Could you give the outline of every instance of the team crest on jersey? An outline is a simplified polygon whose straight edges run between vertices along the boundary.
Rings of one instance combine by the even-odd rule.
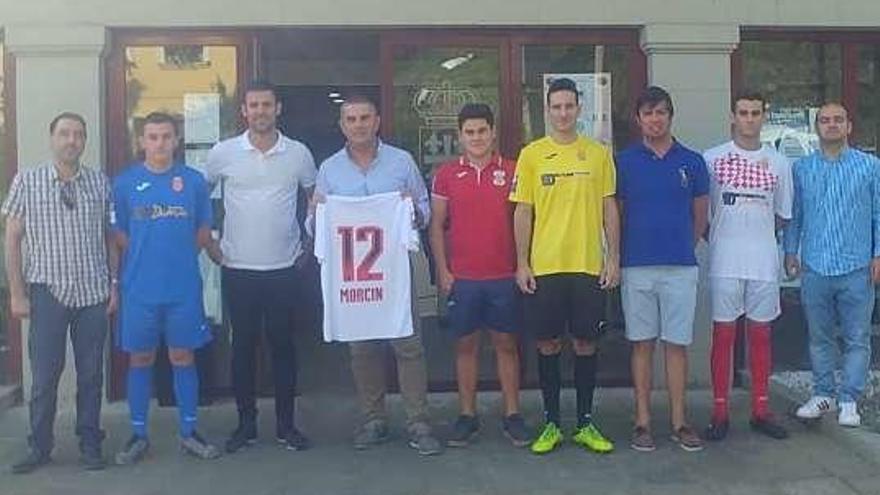
[[[175,176],[172,180],[172,190],[175,192],[182,192],[184,188],[184,182],[182,177],[180,176]]]
[[[582,149],[579,149],[577,153],[577,157],[579,161],[585,161],[587,157],[586,155],[586,151]]]
[[[494,170],[493,173],[493,185],[501,187],[501,186],[505,186],[507,182],[506,177],[506,172],[503,170]]]
[[[758,167],[764,170],[768,170],[770,167],[769,159],[763,158],[759,160],[756,163]]]

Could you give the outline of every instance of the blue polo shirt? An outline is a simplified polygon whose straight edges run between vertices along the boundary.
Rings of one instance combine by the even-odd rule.
[[[622,201],[621,256],[621,266],[681,265],[686,266],[697,265],[694,251],[693,198],[709,194],[709,181],[707,168],[702,155],[685,147],[676,141],[671,148],[663,157],[659,157],[641,142],[634,144],[618,154],[616,158],[617,172],[617,198]]]
[[[122,260],[121,292],[124,297],[136,297],[138,301],[148,304],[178,303],[192,300],[194,295],[201,295],[202,285],[198,261],[197,230],[202,227],[210,227],[212,218],[210,198],[205,180],[200,172],[182,164],[176,164],[164,173],[158,174],[151,171],[142,163],[136,163],[127,168],[114,180],[112,228],[127,235],[128,245]]]

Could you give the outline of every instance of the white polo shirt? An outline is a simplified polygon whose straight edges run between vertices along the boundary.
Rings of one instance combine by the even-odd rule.
[[[299,187],[311,188],[315,185],[316,169],[313,156],[305,145],[280,134],[276,144],[264,154],[252,145],[246,133],[217,143],[209,153],[206,165],[207,180],[212,184],[222,184],[225,211],[223,235],[220,244],[225,260],[224,265],[230,268],[256,270],[272,270],[290,267],[301,253],[301,233],[297,218],[297,195]]]

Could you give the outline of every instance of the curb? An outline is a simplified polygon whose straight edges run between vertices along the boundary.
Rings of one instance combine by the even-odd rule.
[[[880,434],[865,428],[846,428],[837,426],[835,418],[828,418],[815,428],[810,428],[817,433],[828,437],[845,445],[860,457],[880,467]],[[770,385],[771,394],[785,403],[787,410],[792,411],[806,399],[794,389],[771,378]]]

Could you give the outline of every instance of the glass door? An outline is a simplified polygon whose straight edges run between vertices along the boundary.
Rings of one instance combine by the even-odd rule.
[[[150,113],[159,111],[171,114],[176,120],[180,137],[178,159],[197,169],[202,169],[208,152],[215,143],[240,132],[239,105],[242,83],[250,77],[252,47],[246,35],[176,34],[141,36],[124,34],[118,38],[108,61],[109,87],[109,120],[108,131],[110,163],[108,173],[113,176],[134,161],[142,158],[137,147],[137,137],[141,132],[144,118]],[[204,381],[203,392],[229,388],[228,368],[229,352],[228,325],[224,324],[219,269],[203,254],[201,260],[206,315],[215,332],[215,341],[203,351],[197,353],[197,362]],[[113,349],[108,393],[112,400],[124,397],[125,356]],[[165,360],[160,358],[157,362],[157,394],[162,402],[170,401],[171,393],[163,385],[169,369],[163,366]],[[215,227],[222,225],[222,204],[219,193],[215,193]]]
[[[459,156],[457,115],[464,103],[487,103],[495,114],[499,140],[506,113],[501,104],[505,87],[505,42],[501,38],[445,35],[428,36],[423,32],[416,34],[398,33],[383,38],[382,53],[385,80],[383,86],[383,136],[390,142],[409,151],[413,156],[429,187],[438,166]],[[433,268],[429,253],[425,256],[418,256],[414,267],[418,312],[422,317],[422,336],[428,358],[430,387],[435,390],[453,388],[455,383],[454,342],[449,333],[443,330],[445,301],[440,299],[432,279]],[[492,380],[495,376],[491,346],[484,342],[483,351],[487,359],[481,359],[480,379]],[[423,246],[428,250],[427,236],[423,235]]]

